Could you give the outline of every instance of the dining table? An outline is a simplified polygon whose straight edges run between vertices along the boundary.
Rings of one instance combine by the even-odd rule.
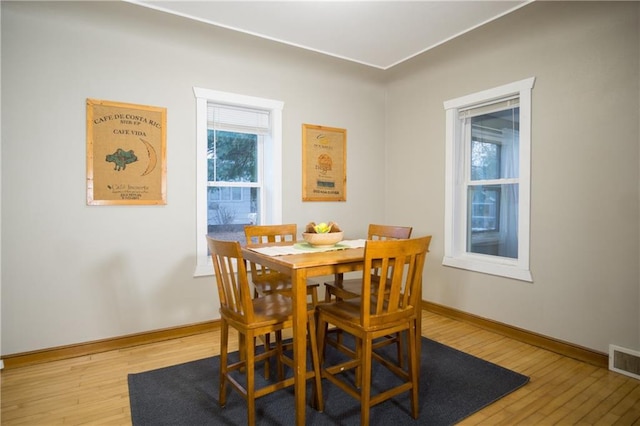
[[[307,285],[307,278],[340,274],[364,270],[365,239],[357,239],[355,240],[344,240],[334,246],[322,248],[312,247],[308,243],[298,242],[284,242],[253,244],[248,244],[242,248],[242,253],[245,260],[259,264],[274,270],[291,276],[292,288],[293,318],[293,339],[295,412],[297,426],[305,426],[307,355],[306,357]],[[421,335],[421,306],[416,306],[417,318],[415,333],[419,339]],[[420,360],[421,345],[417,344],[417,359]],[[418,290],[421,295],[421,281]]]

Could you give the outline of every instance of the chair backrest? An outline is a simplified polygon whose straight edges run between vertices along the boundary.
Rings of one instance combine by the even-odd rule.
[[[251,303],[252,296],[247,277],[246,263],[242,255],[240,243],[237,241],[226,241],[218,240],[207,237],[208,246],[211,254],[220,301],[220,312],[225,315],[243,323],[250,323],[254,321],[254,315],[252,301]]]
[[[244,229],[247,245],[288,241],[293,242],[297,241],[297,224],[283,224],[281,225],[246,225]],[[251,278],[254,283],[277,280],[281,280],[286,278],[280,273],[258,264],[250,262]]]
[[[368,228],[368,240],[379,240],[402,239],[410,239],[413,227],[403,226],[381,225],[377,224],[370,224]],[[372,270],[373,279],[377,280],[380,273],[378,269]]]
[[[248,244],[256,244],[272,242],[287,241],[297,241],[297,224],[283,224],[281,225],[246,225],[244,228],[245,236]]]
[[[408,317],[416,315],[421,298],[422,275],[425,261],[431,239],[431,235],[414,239],[384,240],[368,240],[365,244],[364,267],[361,306],[361,325],[367,327],[385,324]],[[379,268],[380,274],[377,280],[368,272]],[[385,295],[377,298],[376,295]]]
[[[401,239],[407,239],[411,237],[412,227],[400,226],[395,226],[374,224],[370,224],[368,228],[368,239],[372,240]]]

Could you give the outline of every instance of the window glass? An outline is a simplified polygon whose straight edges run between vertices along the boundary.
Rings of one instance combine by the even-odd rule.
[[[207,163],[208,185],[208,195],[207,234],[218,239],[239,241],[245,245],[244,230],[244,225],[257,223],[260,216],[259,201],[262,188],[258,165],[262,160],[260,153],[264,151],[259,148],[259,143],[263,143],[263,135],[234,131],[218,130],[214,129],[208,129]],[[214,124],[215,128],[222,124]]]
[[[467,198],[468,202],[467,213],[468,220],[466,246],[467,252],[518,259],[518,227],[508,225],[518,223],[519,127],[519,107],[509,107],[503,104],[502,109],[488,113],[484,113],[468,118],[471,128],[469,140],[460,143],[470,144],[470,165]],[[495,181],[510,179],[511,183],[499,184]],[[513,99],[512,104],[519,100]]]
[[[245,245],[244,225],[258,223],[261,217],[259,200],[262,189],[262,180],[259,174],[259,165],[263,160],[261,156],[263,150],[258,148],[264,139],[260,134],[236,131],[219,130],[215,128],[224,127],[226,123],[212,122],[208,131],[207,156],[208,193],[207,200],[207,234],[215,238],[224,240],[239,241]],[[220,106],[216,106],[217,111],[224,110]]]
[[[467,213],[469,220],[467,239],[467,252],[518,259],[518,231],[517,227],[518,213],[518,184],[506,184],[504,185],[488,185],[470,186],[468,199],[470,203]]]
[[[478,185],[469,187],[468,199],[471,204],[468,209],[468,214],[470,218],[470,225],[471,233],[494,232],[499,230],[500,222],[500,202],[501,186],[497,185]]]

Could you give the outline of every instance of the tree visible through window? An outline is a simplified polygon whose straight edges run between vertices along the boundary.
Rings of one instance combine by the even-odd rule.
[[[251,134],[216,130],[210,129],[208,133],[208,181],[235,182],[257,182],[257,135]]]

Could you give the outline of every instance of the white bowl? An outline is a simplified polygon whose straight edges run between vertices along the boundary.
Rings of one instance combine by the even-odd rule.
[[[343,240],[343,232],[334,232],[332,233],[302,233],[303,239],[308,243],[314,247],[332,247],[337,243]]]

